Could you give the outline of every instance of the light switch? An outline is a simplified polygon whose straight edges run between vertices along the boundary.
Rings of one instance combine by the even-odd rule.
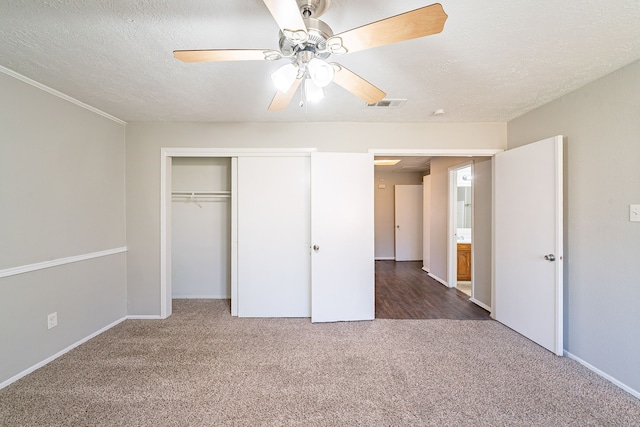
[[[630,205],[630,221],[633,222],[640,222],[640,205],[636,204],[634,205]]]
[[[380,189],[385,189],[386,187],[386,185],[384,184],[379,184],[378,187]]]

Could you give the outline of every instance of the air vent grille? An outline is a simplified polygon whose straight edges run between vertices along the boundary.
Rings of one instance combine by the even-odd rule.
[[[406,103],[407,99],[385,99],[373,104],[366,104],[367,109],[368,108],[400,108]]]

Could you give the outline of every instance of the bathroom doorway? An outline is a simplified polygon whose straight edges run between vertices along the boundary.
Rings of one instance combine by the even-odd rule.
[[[450,238],[449,249],[449,286],[454,287],[466,294],[469,298],[473,298],[473,187],[473,161],[464,164],[455,166],[449,169],[450,192],[449,197],[449,234]]]

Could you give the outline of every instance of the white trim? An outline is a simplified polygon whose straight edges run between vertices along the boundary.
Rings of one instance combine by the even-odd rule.
[[[449,287],[448,282],[444,280],[433,274],[429,272],[428,275],[430,277],[434,279],[440,283],[447,287]]]
[[[556,354],[561,356],[564,346],[564,251],[563,242],[564,236],[563,228],[564,214],[563,210],[564,200],[563,190],[564,186],[563,170],[564,166],[563,153],[563,135],[554,136],[555,143],[556,169],[555,167],[556,192],[555,235],[556,245],[555,252],[559,262],[555,262],[555,297],[556,301],[555,312],[556,319],[555,342]]]
[[[395,260],[395,257],[375,257],[374,260]]]
[[[200,294],[196,295],[190,294],[192,295],[172,295],[172,299],[198,299],[221,300],[228,300],[230,299],[230,295],[226,295],[204,294]]]
[[[129,317],[123,317],[80,340],[38,363],[6,380],[0,384],[0,390],[36,370],[42,367],[80,345],[99,335],[127,319]]]
[[[76,262],[121,253],[127,251],[127,247],[121,247],[102,251],[62,258],[31,264],[0,270],[0,278],[16,275],[29,272]]]
[[[491,307],[481,302],[474,298],[471,298],[468,300],[486,310],[490,313],[492,312]]]
[[[472,157],[476,156],[485,157],[490,157],[505,150],[501,149],[369,149],[368,152],[375,155],[396,156],[426,156],[449,157]]]
[[[578,357],[569,352],[565,350],[563,352],[564,356],[574,360],[595,373],[637,398],[640,399],[640,391],[634,389],[618,380]]]
[[[128,320],[162,320],[163,318],[159,315],[127,315],[126,318]]]
[[[237,179],[238,175],[238,157],[232,157],[231,160],[231,264],[231,278],[230,282],[231,288],[231,315],[237,318],[238,314],[238,231],[237,221],[238,215],[238,183]]]
[[[120,119],[98,109],[82,102],[65,94],[20,74],[14,71],[1,66],[0,67],[0,72],[15,78],[51,94],[74,104],[95,113],[115,122],[122,125],[127,125],[127,122]]]
[[[309,156],[311,152],[317,151],[317,148],[293,148],[289,149],[285,148],[219,148],[211,147],[193,148],[187,147],[183,148],[161,147],[161,155],[171,157],[237,157],[248,156],[252,157],[269,156],[276,156],[280,157],[289,156]]]

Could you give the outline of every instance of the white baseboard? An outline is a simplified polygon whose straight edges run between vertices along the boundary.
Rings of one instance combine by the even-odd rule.
[[[375,257],[374,260],[393,260],[391,261],[395,260],[395,257]]]
[[[91,334],[87,337],[83,338],[51,356],[19,373],[1,383],[0,384],[0,390],[38,369],[42,367],[80,345],[97,336],[127,319],[129,317],[123,317]]]
[[[469,301],[470,301],[477,305],[486,310],[490,313],[492,312],[491,308],[487,305],[479,301],[474,298],[470,298]]]
[[[163,318],[159,315],[129,315],[125,317],[128,320],[162,320]]]
[[[172,299],[214,299],[218,300],[221,299],[230,299],[230,296],[220,295],[215,295],[209,294],[207,295],[174,295],[173,294]]]
[[[429,272],[428,275],[429,276],[445,286],[449,287],[447,281],[440,278]]]
[[[637,398],[640,399],[640,392],[630,387],[604,372],[585,361],[574,355],[570,353],[565,350],[564,353],[565,356],[579,363],[600,376]]]

